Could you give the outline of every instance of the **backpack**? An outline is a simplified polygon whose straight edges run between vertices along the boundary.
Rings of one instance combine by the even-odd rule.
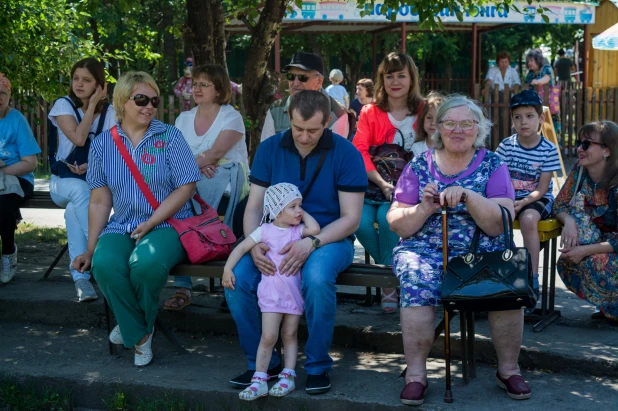
[[[48,126],[48,157],[50,168],[52,174],[62,178],[76,178],[86,180],[86,174],[78,175],[74,173],[61,161],[57,161],[56,156],[58,148],[58,129],[49,119],[47,120]],[[90,133],[83,147],[75,146],[65,160],[72,164],[82,164],[88,162],[88,155],[92,139],[90,134],[94,134],[93,138],[100,134],[103,130],[108,109],[110,103],[105,103],[99,117],[99,122],[97,128],[96,133]],[[71,105],[77,118],[78,125],[82,119],[78,109],[68,97],[62,97]]]

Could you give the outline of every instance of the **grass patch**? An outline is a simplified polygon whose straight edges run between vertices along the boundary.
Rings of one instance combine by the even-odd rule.
[[[48,411],[57,410],[73,410],[74,406],[69,392],[59,392],[48,390],[37,390],[33,388],[23,389],[19,388],[15,382],[11,380],[0,381],[0,409],[10,411],[35,411],[44,410]]]
[[[125,394],[121,391],[117,391],[110,397],[102,400],[106,410],[111,411],[205,411],[204,405],[198,404],[189,405],[186,401],[181,398],[165,393],[162,398],[158,399],[150,398],[138,398],[135,402],[130,402]]]
[[[55,244],[63,246],[67,243],[67,236],[66,229],[61,227],[43,227],[28,223],[22,223],[18,225],[16,233],[16,244],[39,244],[43,243],[50,244]]]

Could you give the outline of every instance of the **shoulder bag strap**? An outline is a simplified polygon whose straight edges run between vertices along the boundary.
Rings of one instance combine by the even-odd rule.
[[[314,173],[311,180],[305,189],[302,194],[304,199],[306,198],[312,186],[321,170],[322,167],[325,161],[325,159],[328,153],[328,150],[326,150],[322,149],[320,158],[318,164]]]
[[[81,123],[82,119],[78,109],[73,102],[69,97],[61,97],[64,99],[69,102],[69,103],[73,109],[75,114],[76,115],[78,124]]]
[[[502,218],[504,238],[505,244],[505,249],[511,249],[513,242],[513,225],[511,215],[509,210],[500,205],[499,205],[501,213]],[[477,252],[480,240],[480,234],[482,230],[477,225],[473,239],[471,245],[469,252],[473,254]]]
[[[99,122],[96,130],[95,137],[99,135],[103,130],[105,123],[107,111],[108,111],[109,103],[105,103],[99,117]]]
[[[149,188],[121,139],[118,133],[117,126],[115,126],[110,130],[114,142],[119,152],[138,186],[153,209],[156,210],[160,205]]]

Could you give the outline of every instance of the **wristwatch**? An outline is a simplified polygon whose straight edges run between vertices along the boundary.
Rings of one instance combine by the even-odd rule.
[[[312,246],[316,249],[318,249],[320,247],[321,243],[320,239],[317,238],[317,237],[310,235],[307,237],[310,238],[312,241]]]

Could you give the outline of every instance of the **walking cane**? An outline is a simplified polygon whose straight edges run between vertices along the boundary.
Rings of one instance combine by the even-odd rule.
[[[445,337],[444,341],[445,351],[446,373],[446,387],[444,395],[444,403],[453,403],[453,397],[451,389],[450,344],[450,321],[448,307],[444,307],[444,327]],[[443,254],[443,272],[446,273],[448,261],[448,237],[447,214],[447,205],[445,201],[441,208],[442,220],[442,232]]]

